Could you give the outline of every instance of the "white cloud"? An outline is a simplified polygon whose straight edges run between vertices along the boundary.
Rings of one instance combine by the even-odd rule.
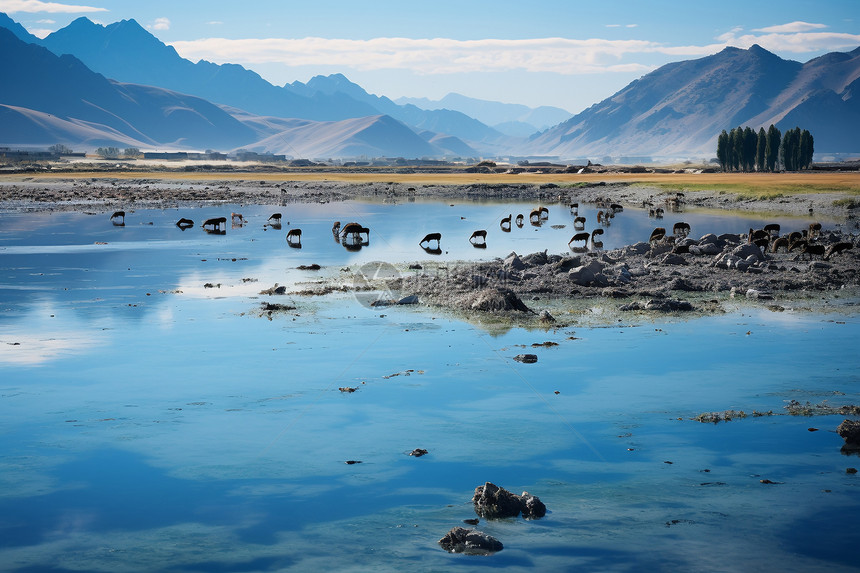
[[[56,21],[51,19],[41,19],[36,22],[40,24],[52,25],[56,23]]]
[[[673,53],[677,48],[667,48],[657,43],[639,40],[621,40],[548,38],[513,40],[492,39],[476,40],[385,38],[358,40],[315,38],[291,39],[235,39],[209,38],[193,41],[178,41],[171,44],[183,57],[193,60],[204,59],[219,63],[227,62],[245,64],[282,63],[292,66],[340,66],[363,70],[406,69],[422,74],[464,73],[483,71],[525,70],[533,72],[578,73],[647,71],[652,67],[621,60],[630,54],[653,53]],[[707,53],[707,48],[692,47],[683,53]]]
[[[804,54],[823,51],[828,52],[856,48],[860,43],[860,35],[856,34],[829,32],[803,32],[787,34],[773,33],[759,35],[749,34],[739,35],[727,34],[719,38],[727,45],[744,48],[757,44],[770,51],[776,53]]]
[[[28,32],[34,36],[39,37],[37,38],[43,39],[55,31],[51,29],[47,29],[37,28],[35,29],[27,29]]]
[[[807,32],[813,30],[827,28],[827,25],[822,24],[810,23],[800,21],[797,21],[786,24],[778,25],[762,28],[752,30],[756,32],[785,34],[786,33],[790,33]]]
[[[77,13],[104,12],[108,9],[88,6],[62,4],[54,2],[44,2],[40,0],[0,0],[0,12],[4,12],[8,14],[19,13]]]
[[[171,23],[169,19],[165,17],[159,17],[161,18],[156,18],[153,24],[147,26],[148,29],[153,30],[157,30],[161,31],[165,30],[169,30]]]

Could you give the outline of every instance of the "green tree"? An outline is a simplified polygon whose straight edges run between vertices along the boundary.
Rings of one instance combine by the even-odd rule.
[[[811,133],[807,130],[804,129],[800,134],[799,141],[799,158],[798,169],[807,169],[811,166],[812,162],[814,142]]]
[[[760,127],[757,137],[756,148],[756,170],[763,173],[766,169],[766,159],[765,161],[767,142],[767,137],[763,127]]]
[[[116,147],[100,147],[96,150],[96,154],[105,159],[115,159],[119,158],[120,154],[120,150]]]
[[[725,171],[729,171],[729,135],[724,128],[718,137],[717,142],[717,158],[722,170]]]
[[[765,154],[766,156],[765,162],[767,171],[773,172],[777,169],[777,165],[779,156],[779,152],[781,141],[781,131],[772,124],[771,124],[768,130]]]
[[[748,126],[743,129],[743,170],[746,172],[750,172],[754,170],[756,153],[756,147],[757,139],[754,131]]]
[[[139,149],[135,147],[128,147],[123,151],[123,156],[127,158],[135,158],[140,157],[141,153]]]

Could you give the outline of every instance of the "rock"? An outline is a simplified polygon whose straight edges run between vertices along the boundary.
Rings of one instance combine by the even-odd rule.
[[[546,507],[537,497],[524,492],[522,496],[514,494],[487,481],[483,486],[477,486],[472,501],[477,514],[486,519],[499,519],[517,517],[521,512],[526,519],[542,518],[546,513]]]
[[[399,305],[411,305],[419,303],[419,299],[417,295],[409,295],[398,300],[397,303]]]
[[[662,243],[654,244],[651,248],[649,257],[655,258],[661,255],[671,252],[673,248],[673,245],[667,242],[668,243]]]
[[[502,289],[486,288],[473,293],[466,301],[466,306],[472,310],[485,311],[508,311],[513,310],[523,312],[532,312],[518,296],[513,291]]]
[[[573,268],[581,266],[581,257],[565,257],[553,263],[553,272],[556,273],[562,272],[566,272]]]
[[[536,363],[538,361],[538,357],[533,354],[520,354],[516,356],[515,355],[514,360],[519,362],[528,364],[532,363]]]
[[[593,260],[588,263],[579,267],[572,269],[568,272],[568,279],[580,286],[588,286],[594,283],[605,282],[605,278],[600,273],[604,268],[604,264],[596,260]]]
[[[522,270],[526,268],[526,266],[516,253],[511,253],[504,261],[504,266],[516,270]]]
[[[846,419],[837,427],[836,431],[845,441],[846,446],[860,447],[860,421],[856,420],[850,420]]]
[[[540,312],[539,319],[541,322],[550,323],[554,323],[557,321],[556,320],[548,311],[544,310]]]
[[[650,244],[646,242],[640,242],[635,244],[623,247],[622,250],[622,257],[629,257],[635,255],[641,255],[645,254],[649,252],[651,248]]]
[[[696,245],[692,245],[689,247],[689,251],[691,254],[702,255],[716,255],[722,252],[722,247],[715,243],[706,243],[704,244]]]
[[[659,261],[663,264],[672,265],[686,265],[687,261],[682,256],[673,253],[668,253]]]
[[[438,542],[442,548],[451,553],[461,553],[469,555],[490,555],[503,549],[503,544],[493,537],[479,531],[458,527],[454,527]]]
[[[760,247],[753,244],[742,244],[731,251],[733,255],[742,259],[746,259],[751,256],[753,256],[755,261],[764,260],[764,256]]]
[[[746,298],[762,300],[773,300],[774,297],[771,293],[751,288],[747,290],[745,294]]]
[[[428,454],[428,450],[419,448],[417,448],[412,451],[408,454],[411,456],[417,457],[421,457],[427,454]]]
[[[538,519],[544,517],[546,514],[546,508],[545,504],[541,502],[539,498],[530,494],[527,492],[523,492],[520,497],[523,501],[525,507],[522,511],[523,517],[526,519]]]
[[[693,305],[687,301],[668,299],[649,299],[642,308],[644,310],[651,310],[667,312],[680,311],[693,311]]]
[[[540,252],[532,253],[521,258],[522,262],[527,266],[539,266],[547,264],[548,260],[547,251]]]

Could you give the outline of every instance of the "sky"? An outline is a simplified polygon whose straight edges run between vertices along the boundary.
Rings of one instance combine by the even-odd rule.
[[[437,100],[452,92],[475,98],[530,106],[553,105],[575,114],[623,89],[628,83],[667,63],[704,57],[730,46],[746,48],[756,43],[783,58],[804,62],[830,51],[849,51],[860,46],[860,2],[856,0],[722,0],[715,2],[652,0],[534,0],[530,2],[503,0],[438,0],[433,2],[329,0],[257,0],[248,3],[205,0],[82,0],[78,3],[35,0],[0,0],[0,9],[40,38],[83,16],[103,25],[132,18],[187,59],[239,64],[253,70],[272,83],[307,82],[312,76],[341,73],[369,92],[391,98],[422,97]]]

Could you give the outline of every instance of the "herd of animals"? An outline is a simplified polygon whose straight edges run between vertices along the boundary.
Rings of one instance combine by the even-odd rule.
[[[766,252],[775,253],[782,251],[788,253],[796,252],[809,257],[818,256],[825,260],[854,246],[849,242],[837,242],[826,246],[821,241],[821,223],[809,223],[808,228],[780,235],[780,225],[775,223],[765,225],[762,230],[749,229],[748,243],[757,245]],[[601,249],[603,245],[601,237],[613,218],[623,210],[623,206],[610,200],[599,200],[595,203],[598,208],[596,219],[599,226],[590,232],[585,231],[586,217],[579,214],[579,203],[568,203],[575,233],[568,243],[568,247],[575,252]],[[333,239],[349,250],[358,250],[370,244],[370,229],[354,221],[343,225],[337,220],[332,227]],[[672,234],[668,236],[666,227],[655,227],[648,238],[649,244],[672,240],[674,253],[688,252],[688,246],[675,242],[688,236],[692,228],[687,222],[676,222],[672,228]],[[441,254],[441,233],[436,232],[425,235],[418,245],[428,254]],[[201,226],[208,233],[226,235],[227,217],[205,219]],[[514,224],[519,228],[525,227],[525,218],[523,214],[510,214],[500,220],[500,231],[510,233]],[[549,218],[549,208],[540,205],[529,213],[529,224],[540,227]],[[468,240],[476,248],[487,248],[487,230],[474,230]],[[301,248],[302,231],[298,227],[287,231],[286,242],[290,247]],[[680,192],[664,200],[669,211],[679,211],[684,195]],[[663,219],[665,208],[644,203],[642,208],[648,208],[649,217]],[[264,225],[275,229],[281,229],[282,213],[273,213]],[[125,226],[125,211],[115,211],[109,219],[116,226]],[[231,213],[230,221],[233,227],[243,226],[247,221],[241,213]],[[175,225],[184,231],[194,226],[194,221],[187,218],[180,218]]]

